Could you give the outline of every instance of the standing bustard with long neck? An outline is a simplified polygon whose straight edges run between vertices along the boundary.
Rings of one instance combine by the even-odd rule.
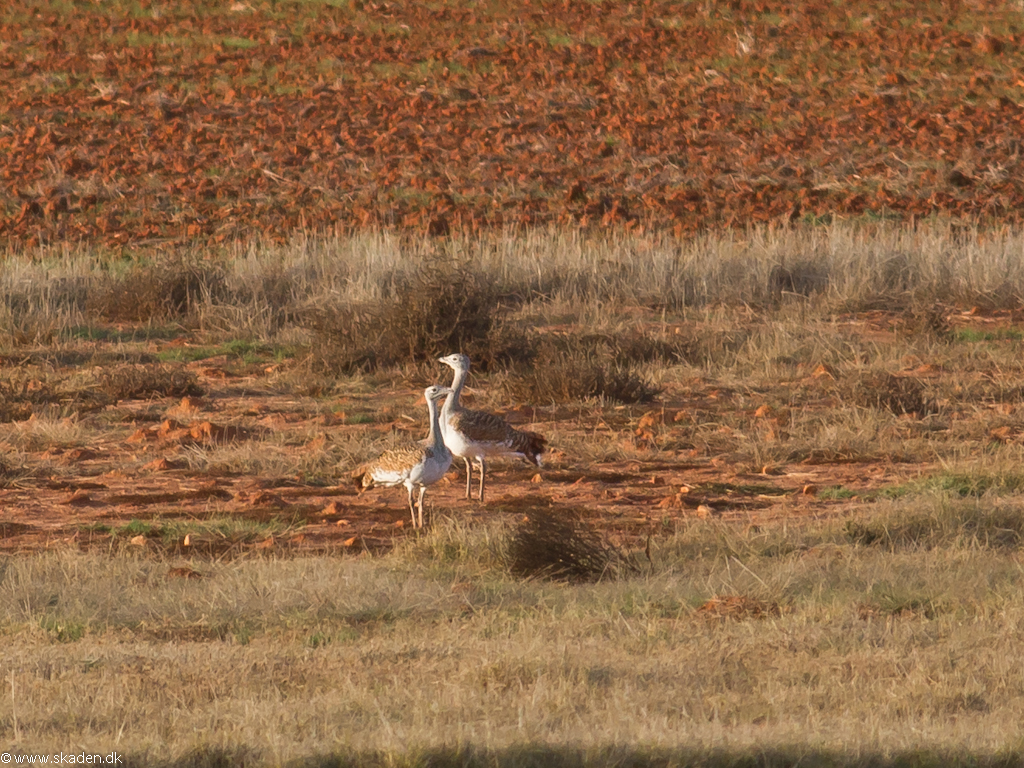
[[[520,456],[541,467],[541,453],[545,450],[546,440],[542,435],[528,431],[515,429],[499,416],[486,412],[467,409],[460,405],[460,396],[469,373],[470,361],[466,354],[454,353],[438,359],[454,370],[454,379],[449,393],[441,410],[441,428],[445,443],[454,455],[463,458],[467,470],[466,498],[471,499],[472,463],[476,463],[480,468],[479,499],[483,503],[485,486],[486,460],[487,456]]]
[[[452,391],[444,386],[430,386],[424,392],[430,420],[429,436],[416,446],[385,451],[378,459],[357,469],[353,474],[360,482],[363,490],[376,484],[388,487],[405,486],[408,492],[408,501],[414,528],[423,528],[423,503],[426,487],[438,481],[446,474],[452,463],[452,454],[444,443],[439,423],[438,402]],[[413,499],[413,489],[419,487],[418,503],[419,515],[418,525]]]

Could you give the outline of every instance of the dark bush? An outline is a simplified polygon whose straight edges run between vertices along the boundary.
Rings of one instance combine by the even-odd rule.
[[[599,397],[626,404],[649,402],[661,391],[634,369],[594,360],[562,355],[553,359],[539,359],[537,367],[512,380],[508,386],[511,395],[517,400],[539,404],[573,402]]]
[[[992,549],[1018,549],[1024,541],[1024,519],[1013,505],[993,508],[982,505],[974,501],[948,503],[934,510],[900,512],[862,520],[848,520],[845,525],[845,533],[850,541],[861,545],[878,547],[892,551],[918,548],[929,549],[959,545],[981,546]]]
[[[949,341],[953,340],[952,331],[952,326],[949,320],[947,310],[942,304],[933,303],[922,306],[914,306],[903,311],[897,322],[898,329],[908,336],[929,338],[941,341]]]
[[[508,566],[511,573],[519,578],[543,578],[574,582],[590,582],[637,570],[636,566],[614,546],[604,540],[601,535],[586,522],[578,510],[568,509],[533,509],[517,528],[510,543],[508,553]]]
[[[532,367],[510,380],[507,386],[511,396],[518,400],[537,404],[574,402],[591,398],[602,397],[621,403],[638,403],[651,401],[661,390],[647,379],[637,370],[635,363],[619,362],[614,350],[600,344],[595,345],[592,338],[584,337],[552,338],[538,341]]]
[[[697,327],[676,328],[675,333],[647,332],[638,328],[620,333],[589,333],[559,337],[549,337],[549,342],[568,352],[597,355],[611,360],[619,366],[631,366],[641,363],[652,363],[704,365],[712,360],[720,360],[722,355],[739,349],[747,339],[750,332],[713,330]]]
[[[98,374],[97,381],[99,390],[115,400],[148,398],[154,396],[165,397],[196,396],[204,394],[195,374],[180,367],[163,366],[125,365],[106,370]]]
[[[225,283],[222,269],[215,264],[186,258],[173,258],[165,262],[135,265],[122,277],[113,278],[89,297],[86,310],[92,317],[111,322],[140,322],[159,321],[188,316],[197,308],[205,296],[217,297],[223,294]]]
[[[887,410],[896,415],[910,414],[921,417],[936,411],[935,402],[925,397],[924,388],[920,381],[914,378],[899,376],[886,372],[853,376],[847,383],[847,394],[857,405]]]
[[[526,335],[500,322],[508,307],[499,287],[488,283],[484,277],[455,262],[431,262],[410,273],[393,276],[388,285],[391,296],[380,304],[344,305],[310,311],[303,324],[315,335],[312,361],[315,369],[324,373],[345,374],[428,360],[453,351],[460,351],[470,356],[476,370],[486,370],[511,360],[527,360],[532,352]]]
[[[7,460],[0,458],[0,488],[5,489],[19,487],[26,480],[32,477],[33,471],[23,466],[17,465],[13,465]],[[0,537],[5,536],[4,524],[0,523]],[[15,523],[6,524],[13,527],[19,525]]]
[[[817,261],[803,260],[788,266],[774,266],[768,277],[770,295],[774,298],[781,298],[784,294],[807,296],[823,292],[828,289],[830,282],[830,277],[827,267]]]

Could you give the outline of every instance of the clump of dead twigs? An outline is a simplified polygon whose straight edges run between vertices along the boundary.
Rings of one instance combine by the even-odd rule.
[[[213,263],[183,257],[160,262],[135,265],[122,276],[112,278],[90,295],[86,308],[90,315],[110,322],[148,322],[184,317],[197,310],[204,299],[221,295],[224,291],[225,278],[222,267]]]
[[[124,365],[105,370],[97,376],[99,390],[116,400],[145,398],[154,396],[167,397],[176,397],[188,395],[201,395],[205,393],[199,383],[196,374],[181,367],[168,366]]]
[[[476,369],[487,370],[500,363],[529,358],[530,352],[525,335],[501,322],[506,310],[500,289],[464,265],[452,262],[438,262],[424,265],[408,274],[394,276],[388,283],[388,297],[385,301],[319,307],[308,312],[304,322],[314,338],[312,365],[315,371],[330,374],[351,374],[359,371],[378,370],[414,360],[425,361],[454,350],[460,350],[472,358]]]
[[[550,510],[538,509],[530,511],[514,532],[508,550],[508,566],[511,573],[519,578],[541,578],[572,582],[593,582],[606,578],[637,572],[638,568],[631,557],[606,540],[586,521],[578,510]]]
[[[853,377],[847,384],[847,394],[857,405],[887,410],[896,415],[913,415],[920,418],[937,411],[934,401],[925,396],[924,386],[915,378],[895,375],[887,372],[865,374]]]

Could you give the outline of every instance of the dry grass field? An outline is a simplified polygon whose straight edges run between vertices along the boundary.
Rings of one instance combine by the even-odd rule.
[[[133,765],[838,765],[1020,765],[1024,757],[1024,583],[1020,545],[1024,534],[1023,235],[1014,230],[971,230],[934,223],[739,230],[687,240],[655,235],[590,236],[561,230],[438,239],[378,232],[231,247],[221,254],[152,251],[127,263],[83,246],[7,255],[0,278],[0,677],[0,741],[14,754],[118,751]],[[427,531],[411,531],[402,489],[356,492],[349,471],[387,446],[426,434],[422,387],[451,378],[434,358],[458,348],[474,357],[467,401],[546,435],[552,446],[543,468],[495,461],[486,505],[464,500],[461,466],[429,491]]]

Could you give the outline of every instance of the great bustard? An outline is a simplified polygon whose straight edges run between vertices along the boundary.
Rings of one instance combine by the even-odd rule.
[[[423,501],[426,487],[440,480],[447,472],[451,465],[453,455],[444,443],[439,424],[438,401],[450,393],[450,388],[441,386],[430,386],[424,392],[430,420],[429,436],[417,446],[387,450],[376,460],[360,467],[353,474],[360,482],[362,488],[366,489],[376,484],[388,487],[404,485],[408,492],[408,500],[414,528],[423,528]],[[419,515],[418,525],[413,499],[413,489],[419,487],[418,503]]]
[[[542,435],[533,432],[515,429],[496,414],[462,408],[460,398],[470,367],[470,360],[465,354],[452,353],[438,360],[454,369],[454,379],[449,393],[441,410],[441,428],[445,443],[454,455],[463,458],[467,471],[466,498],[471,498],[472,463],[478,464],[480,470],[479,499],[483,503],[485,486],[486,460],[488,456],[520,456],[541,467],[541,453],[545,450],[546,440]]]

